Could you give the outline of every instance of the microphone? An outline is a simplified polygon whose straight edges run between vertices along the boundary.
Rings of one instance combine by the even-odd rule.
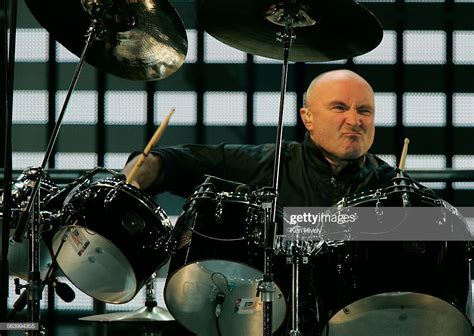
[[[27,297],[28,291],[25,289],[13,304],[13,308],[8,317],[8,322],[9,320],[10,322],[17,312],[19,312],[23,310],[27,304]]]
[[[219,292],[216,296],[215,301],[216,305],[215,312],[216,319],[217,318],[220,316],[223,302],[224,302],[225,296],[223,292]]]
[[[55,290],[56,294],[64,301],[70,303],[68,302],[72,302],[75,298],[75,293],[69,285],[65,283],[61,282],[56,279],[53,279],[50,284],[52,285]]]

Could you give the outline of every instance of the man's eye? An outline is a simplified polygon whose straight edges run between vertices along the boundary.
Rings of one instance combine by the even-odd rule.
[[[369,115],[373,112],[369,109],[360,109],[359,111],[358,109],[358,113],[365,115]]]

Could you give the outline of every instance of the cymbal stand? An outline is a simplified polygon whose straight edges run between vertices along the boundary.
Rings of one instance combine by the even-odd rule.
[[[263,203],[272,205],[269,207],[264,205],[264,209],[267,214],[270,207],[271,212],[271,216],[269,221],[265,220],[264,235],[264,269],[263,280],[258,287],[258,291],[262,294],[263,310],[263,336],[272,336],[272,324],[273,304],[275,288],[275,284],[273,280],[272,268],[274,249],[276,222],[277,206],[280,171],[282,148],[283,124],[283,119],[284,101],[287,85],[289,51],[295,36],[293,32],[293,18],[291,14],[284,12],[284,24],[285,28],[283,33],[278,33],[276,37],[279,42],[282,42],[284,54],[281,82],[281,90],[279,112],[276,141],[272,188],[270,194],[272,198],[270,203]]]
[[[265,223],[264,252],[264,271],[263,280],[259,286],[259,289],[262,294],[263,310],[263,336],[270,336],[272,333],[272,304],[275,285],[273,281],[272,268],[275,241],[278,195],[282,149],[284,100],[287,88],[288,66],[289,52],[292,44],[296,36],[294,33],[294,27],[303,27],[315,24],[306,11],[306,7],[300,4],[296,3],[296,0],[287,1],[271,4],[265,14],[265,19],[274,24],[285,27],[283,31],[277,33],[276,40],[282,43],[283,49],[283,60],[281,82],[279,114],[278,121],[273,172],[273,181],[272,185],[273,197],[271,204],[271,220]],[[291,335],[300,335],[299,330],[292,330]]]
[[[34,212],[33,221],[30,222],[29,269],[28,284],[25,286],[28,291],[28,314],[30,322],[40,323],[40,303],[43,288],[40,275],[39,267],[39,224],[40,202],[39,193],[41,180],[49,160],[58,137],[65,111],[72,93],[76,85],[83,66],[87,51],[95,39],[103,33],[103,27],[97,20],[93,19],[86,35],[86,42],[82,52],[72,80],[56,124],[53,130],[41,167],[37,168],[37,172],[32,178],[34,185],[27,205],[20,217],[17,227],[13,236],[13,240],[21,241],[31,214]],[[40,335],[40,330],[30,330],[27,334],[32,336]],[[57,255],[60,252],[56,251]]]
[[[303,334],[299,329],[300,324],[299,311],[300,304],[299,301],[299,294],[300,272],[300,266],[302,262],[301,252],[297,246],[296,241],[292,246],[292,253],[291,257],[292,267],[292,278],[291,297],[292,305],[291,310],[292,314],[291,329],[289,333],[290,336],[299,336]]]

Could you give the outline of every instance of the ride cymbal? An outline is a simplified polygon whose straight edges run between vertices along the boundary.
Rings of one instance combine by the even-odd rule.
[[[325,1],[307,0],[290,1],[246,0],[203,0],[198,11],[199,22],[208,33],[225,44],[248,53],[275,59],[284,59],[283,45],[275,36],[285,30],[285,17],[291,18],[294,29],[295,38],[290,48],[288,61],[309,61],[320,62],[344,59],[361,55],[373,49],[381,42],[383,35],[383,29],[377,18],[369,11],[362,6],[349,0],[329,0]]]
[[[26,0],[29,9],[38,21],[51,35],[55,39],[75,55],[80,56],[85,45],[87,32],[91,24],[93,17],[97,20],[98,34],[99,40],[94,41],[87,52],[85,59],[86,62],[106,72],[126,79],[137,80],[157,80],[162,79],[172,74],[179,69],[184,62],[187,51],[187,39],[185,29],[180,17],[172,5],[167,0],[123,0],[119,1],[109,0],[46,0],[42,1]]]

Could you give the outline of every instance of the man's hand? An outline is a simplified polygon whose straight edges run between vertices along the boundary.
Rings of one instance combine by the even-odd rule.
[[[154,184],[159,184],[162,182],[164,173],[162,166],[161,158],[157,155],[150,153],[145,159],[133,178],[129,183],[136,187],[140,189],[145,189]],[[140,155],[138,155],[127,163],[121,172],[128,177],[138,159],[139,159]]]

